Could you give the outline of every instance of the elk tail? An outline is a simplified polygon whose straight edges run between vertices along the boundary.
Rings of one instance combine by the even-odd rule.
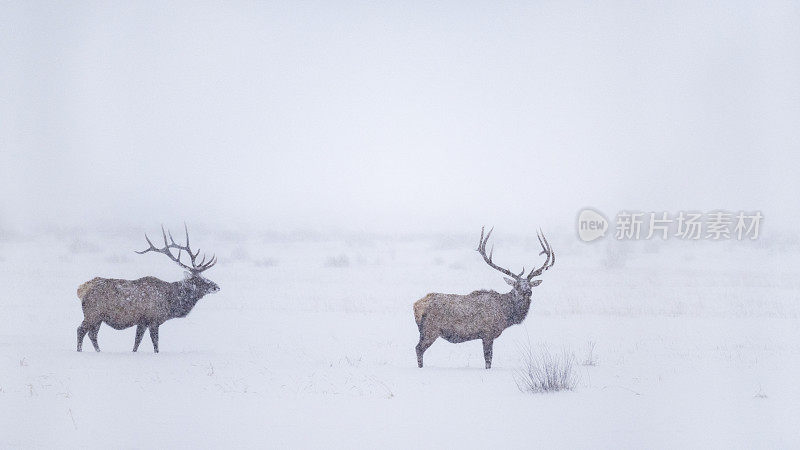
[[[431,296],[430,294],[425,297],[415,302],[413,306],[415,319],[419,329],[422,330],[422,326],[426,311],[428,307],[430,300]]]
[[[87,293],[94,287],[101,278],[97,277],[80,285],[77,290],[77,294],[78,298],[82,300]]]

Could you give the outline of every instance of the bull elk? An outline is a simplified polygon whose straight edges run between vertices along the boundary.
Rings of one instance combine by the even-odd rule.
[[[416,349],[418,366],[423,368],[423,354],[439,336],[452,343],[458,343],[478,339],[482,340],[486,370],[491,368],[493,343],[507,327],[522,323],[528,314],[531,302],[532,287],[538,286],[542,280],[532,280],[554,265],[555,258],[554,253],[541,231],[537,234],[542,250],[539,255],[546,254],[546,259],[543,265],[524,276],[525,269],[518,275],[493,263],[492,259],[493,249],[486,255],[486,245],[493,230],[484,236],[483,227],[477,250],[490,267],[508,276],[503,278],[512,287],[511,291],[504,294],[488,290],[478,290],[466,295],[431,293],[414,303],[413,309],[420,336]]]
[[[207,262],[205,255],[197,262],[199,251],[192,252],[189,242],[188,229],[185,225],[186,239],[185,245],[176,244],[170,233],[165,232],[162,225],[164,248],[156,248],[145,233],[145,237],[149,248],[135,253],[142,254],[152,252],[163,253],[180,266],[188,271],[182,281],[170,283],[150,276],[133,280],[111,279],[97,277],[81,285],[77,290],[77,294],[82,303],[84,319],[77,330],[77,351],[82,351],[82,343],[87,332],[96,351],[100,351],[97,339],[99,328],[103,322],[115,329],[119,330],[137,326],[133,352],[136,352],[146,329],[149,330],[155,353],[159,352],[159,326],[169,319],[185,317],[203,296],[220,291],[217,284],[203,277],[202,273],[216,264],[216,257],[212,256]],[[182,251],[187,253],[191,266],[187,266],[181,260]],[[176,257],[170,249],[178,250]]]

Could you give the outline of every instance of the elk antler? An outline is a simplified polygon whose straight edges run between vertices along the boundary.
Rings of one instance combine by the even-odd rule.
[[[542,272],[548,269],[554,265],[555,257],[554,253],[548,242],[540,229],[537,233],[537,237],[543,249],[539,254],[546,254],[547,257],[544,263],[540,268],[532,270],[526,278],[530,281],[534,276],[538,276],[542,274]]]
[[[485,227],[482,227],[481,236],[479,242],[478,248],[476,249],[482,256],[485,262],[491,267],[515,279],[519,279],[524,272],[524,267],[522,272],[518,275],[514,274],[509,270],[496,265],[492,261],[493,247],[491,248],[488,257],[486,251],[486,245],[493,230],[493,228],[487,233],[484,239],[484,231]]]
[[[198,274],[206,270],[216,264],[217,260],[214,254],[207,263],[205,254],[199,264],[196,261],[200,251],[199,249],[193,253],[189,244],[188,227],[184,224],[185,228],[186,242],[184,246],[177,244],[174,240],[170,232],[166,232],[162,224],[162,234],[165,246],[162,248],[156,248],[145,233],[146,240],[150,247],[142,251],[135,251],[139,254],[143,254],[152,251],[162,253],[166,255],[180,266],[188,270],[194,274]],[[181,262],[181,251],[186,251],[190,257],[191,267],[186,265]],[[177,257],[174,256],[169,248],[178,249]],[[169,235],[169,243],[167,238]]]

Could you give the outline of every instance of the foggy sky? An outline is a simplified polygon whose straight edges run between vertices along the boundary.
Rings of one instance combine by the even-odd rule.
[[[150,229],[163,222],[271,229],[430,231],[473,231],[486,222],[519,233],[536,228],[572,227],[578,209],[589,205],[611,214],[619,210],[763,210],[766,220],[792,228],[800,217],[798,169],[800,161],[800,3],[670,2],[528,2],[497,4],[493,2],[345,2],[262,3],[98,2],[64,3],[19,2],[0,5],[0,227],[133,225]]]

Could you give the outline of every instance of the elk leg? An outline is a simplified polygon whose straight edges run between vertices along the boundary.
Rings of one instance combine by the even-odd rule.
[[[490,370],[492,361],[493,349],[493,340],[489,339],[483,339],[483,347],[485,362],[485,368]]]
[[[158,331],[159,325],[150,325],[149,328],[150,335],[154,350],[155,354],[159,352],[158,343],[159,336],[158,335]]]
[[[102,323],[102,322],[99,323],[91,327],[88,331],[89,336],[94,348],[97,352],[100,352],[100,350],[97,338],[100,327]]]
[[[419,342],[416,347],[416,351],[418,363],[418,367],[421,368],[423,367],[423,355],[426,350],[433,344],[438,337],[438,335],[428,336],[424,331],[420,333],[420,338]]]
[[[143,324],[138,324],[137,327],[134,346],[133,348],[133,352],[136,352],[139,346],[144,334],[145,330],[147,326]]]
[[[88,332],[89,328],[86,323],[85,321],[81,323],[81,324],[77,329],[77,351],[80,352],[82,351],[82,343],[87,332]]]

